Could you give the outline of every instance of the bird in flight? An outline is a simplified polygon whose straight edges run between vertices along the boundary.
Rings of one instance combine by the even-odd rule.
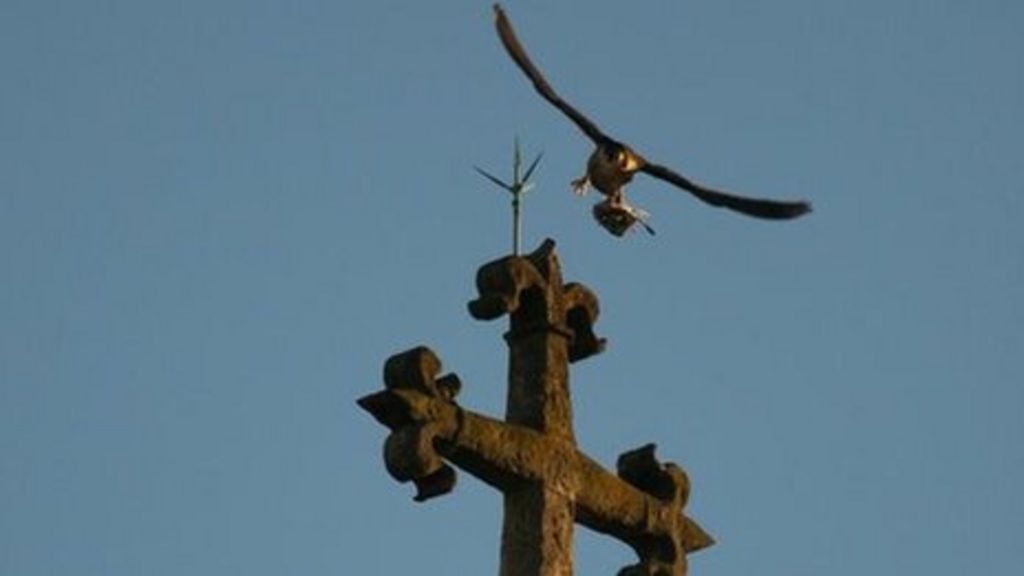
[[[576,195],[584,195],[591,186],[607,197],[594,206],[593,214],[598,223],[618,237],[638,223],[653,235],[653,230],[645,221],[646,213],[628,204],[624,197],[624,189],[636,173],[641,172],[670,183],[692,194],[702,201],[713,206],[723,207],[751,216],[764,219],[792,219],[810,212],[812,208],[807,202],[746,198],[705,187],[671,169],[647,160],[629,146],[607,135],[594,123],[558,95],[531,60],[517,38],[509,20],[499,4],[494,4],[494,10],[498,35],[508,54],[529,79],[540,96],[558,109],[592,140],[596,146],[587,163],[585,175],[571,183]]]

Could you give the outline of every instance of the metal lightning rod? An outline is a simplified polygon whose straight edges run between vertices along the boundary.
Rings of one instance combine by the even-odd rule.
[[[512,194],[513,231],[513,255],[519,256],[521,252],[522,219],[521,215],[522,195],[535,186],[529,180],[542,157],[542,153],[538,154],[526,170],[522,173],[522,156],[518,136],[514,140],[513,167],[513,182],[509,184],[478,167],[474,166],[476,171],[496,185]]]

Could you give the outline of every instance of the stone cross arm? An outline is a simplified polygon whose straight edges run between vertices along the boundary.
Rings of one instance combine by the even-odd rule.
[[[576,521],[628,543],[639,555],[641,563],[623,570],[622,574],[652,574],[679,575],[685,573],[685,554],[713,544],[712,538],[682,512],[689,494],[689,482],[683,470],[672,464],[660,464],[654,456],[654,444],[624,454],[619,458],[617,475],[609,472],[577,449],[571,440],[557,435],[545,434],[525,426],[510,424],[464,409],[454,401],[461,385],[455,375],[440,376],[440,362],[433,352],[421,346],[389,358],[385,365],[385,390],[361,398],[358,403],[392,431],[385,443],[385,460],[389,473],[398,481],[416,483],[418,501],[445,494],[454,487],[456,475],[448,461],[508,495],[532,483],[569,501]]]

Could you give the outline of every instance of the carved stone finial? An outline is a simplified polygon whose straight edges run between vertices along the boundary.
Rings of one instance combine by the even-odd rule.
[[[696,522],[684,515],[683,510],[689,498],[690,486],[689,478],[681,467],[673,463],[662,464],[655,456],[656,445],[652,443],[620,455],[617,464],[617,471],[620,478],[664,503],[668,514],[661,514],[651,522],[665,525],[660,536],[651,535],[636,541],[633,545],[641,560],[639,564],[626,567],[619,572],[619,576],[683,576],[686,572],[686,554],[712,545],[714,541]]]
[[[606,346],[606,338],[597,337],[592,327],[596,321],[600,311],[597,296],[587,287],[578,283],[570,283],[565,286],[566,325],[572,335],[569,351],[569,362],[575,362],[603,352]]]
[[[441,369],[441,363],[436,354],[428,348],[421,346],[390,357],[384,365],[385,390],[359,399],[358,403],[379,421],[392,430],[384,445],[385,465],[391,476],[400,482],[414,482],[417,487],[416,501],[421,501],[450,492],[456,483],[456,471],[445,462],[435,449],[435,440],[446,435],[457,425],[455,398],[461,386],[456,375],[437,376]]]
[[[578,283],[563,284],[554,241],[548,238],[530,255],[505,257],[486,264],[479,269],[476,281],[479,297],[468,304],[472,317],[482,320],[492,320],[508,313],[511,317],[510,338],[545,330],[561,333],[570,340],[569,361],[574,362],[602,352],[606,343],[605,339],[596,336],[592,328],[599,313],[598,299],[592,291]]]
[[[537,312],[543,312],[539,316],[553,326],[561,323],[557,313],[549,307],[555,303],[553,298],[544,298],[551,288],[560,289],[561,277],[550,278],[551,271],[558,272],[558,267],[549,265],[548,260],[555,258],[553,241],[548,239],[534,252],[526,256],[509,256],[487,263],[478,270],[476,281],[479,297],[468,305],[470,313],[474,318],[481,320],[493,320],[505,314],[513,315],[522,309],[521,317],[538,317]],[[547,310],[533,307],[548,304]]]
[[[689,479],[681,468],[671,463],[662,465],[655,456],[656,444],[650,443],[637,449],[621,454],[617,461],[617,471],[619,476],[634,486],[661,500],[678,502],[680,507],[685,506],[689,493]]]

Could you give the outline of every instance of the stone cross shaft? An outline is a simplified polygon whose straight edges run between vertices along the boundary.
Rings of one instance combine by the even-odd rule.
[[[359,404],[392,431],[385,442],[384,455],[388,472],[399,481],[416,483],[418,502],[452,491],[457,476],[451,463],[504,493],[504,520],[501,544],[500,576],[571,576],[573,569],[573,533],[575,521],[623,541],[636,550],[640,563],[621,569],[619,576],[683,576],[687,573],[686,554],[713,544],[712,538],[682,512],[689,494],[689,481],[683,469],[671,463],[661,464],[655,457],[653,443],[619,456],[616,474],[612,474],[578,450],[573,433],[568,364],[602,352],[605,343],[592,332],[598,313],[598,298],[583,285],[572,283],[563,285],[553,241],[547,240],[531,255],[506,257],[482,266],[477,275],[478,298],[469,304],[469,311],[476,319],[491,320],[510,314],[508,393],[505,422],[473,412],[455,403],[461,384],[454,374],[441,375],[441,363],[436,354],[423,346],[390,357],[384,367],[385,390],[359,399]]]

